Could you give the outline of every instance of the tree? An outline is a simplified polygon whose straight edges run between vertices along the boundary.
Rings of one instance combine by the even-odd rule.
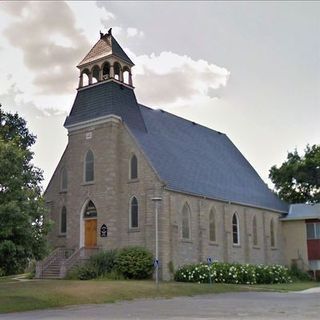
[[[287,159],[278,169],[275,165],[269,170],[269,177],[275,185],[275,188],[278,193],[280,198],[290,203],[315,203],[320,202],[320,145],[315,145],[311,146],[307,145],[304,155],[300,156],[296,150],[293,152],[288,152]]]
[[[41,193],[42,172],[32,164],[33,154],[29,148],[35,143],[35,136],[30,133],[26,126],[26,121],[16,114],[7,113],[2,110],[0,104],[0,214],[0,272],[6,275],[17,273],[23,271],[31,259],[41,259],[47,251],[47,246],[46,235],[48,231],[50,223],[46,217],[46,212],[44,203]]]

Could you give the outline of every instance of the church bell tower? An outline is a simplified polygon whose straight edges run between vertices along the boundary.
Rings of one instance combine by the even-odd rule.
[[[131,68],[135,65],[134,64],[115,39],[112,34],[112,27],[106,34],[100,33],[100,39],[93,47],[80,63],[77,66],[80,71],[79,84],[78,89],[90,86],[96,83],[108,81],[115,81],[117,82],[133,88]]]

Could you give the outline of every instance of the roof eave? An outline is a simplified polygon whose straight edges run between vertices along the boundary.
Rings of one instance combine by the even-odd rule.
[[[217,197],[210,196],[202,194],[194,193],[188,191],[176,189],[171,187],[167,187],[167,185],[165,188],[166,190],[176,192],[203,198],[206,199],[214,200],[226,203],[239,205],[246,206],[263,210],[266,210],[282,214],[288,213],[288,211],[281,210],[265,207],[252,204],[239,202],[231,200],[228,200]]]

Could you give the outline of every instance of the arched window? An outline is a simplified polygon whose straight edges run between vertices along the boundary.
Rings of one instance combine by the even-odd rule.
[[[68,181],[67,172],[66,168],[62,168],[61,172],[60,181],[61,191],[66,191],[68,186]]]
[[[252,225],[252,229],[253,241],[253,245],[256,246],[258,245],[258,241],[257,226],[257,220],[255,215],[253,218]]]
[[[128,67],[124,67],[123,72],[123,82],[127,84],[129,84],[129,77],[130,71]]]
[[[232,220],[232,228],[233,244],[235,244],[239,245],[240,243],[239,225],[239,219],[237,214],[236,211],[233,215]]]
[[[82,72],[81,76],[82,78],[82,85],[85,86],[89,85],[89,71],[90,70],[86,69]]]
[[[130,160],[130,179],[137,179],[138,177],[138,168],[137,157],[134,155],[133,154]]]
[[[216,227],[215,216],[215,211],[213,208],[210,210],[209,217],[209,240],[215,242],[216,240]]]
[[[117,80],[122,81],[121,76],[121,67],[119,63],[117,62],[115,62],[114,65],[114,78]]]
[[[107,61],[103,66],[102,72],[103,76],[103,80],[106,80],[110,78],[110,65]]]
[[[275,247],[275,236],[274,223],[274,219],[272,218],[270,222],[270,239],[271,247]]]
[[[190,236],[190,209],[187,203],[186,203],[183,208],[182,213],[182,238],[184,239],[188,239],[192,238]]]
[[[94,180],[94,159],[93,152],[90,150],[89,150],[86,155],[85,160],[85,182],[89,182]]]
[[[92,218],[97,217],[97,211],[95,206],[93,202],[90,200],[88,203],[84,212],[84,218]]]
[[[96,83],[100,80],[99,77],[100,69],[96,64],[92,69],[92,83]]]
[[[67,230],[67,211],[65,207],[63,207],[61,212],[60,223],[60,233],[62,234],[66,234]]]
[[[129,224],[130,228],[138,228],[138,202],[135,196],[131,199],[130,206],[130,219]]]

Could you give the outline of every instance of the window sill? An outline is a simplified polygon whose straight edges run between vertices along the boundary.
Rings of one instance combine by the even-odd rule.
[[[254,245],[251,247],[254,249],[259,249],[257,250],[261,249],[260,246]]]
[[[134,183],[140,182],[139,181],[139,179],[137,178],[135,179],[129,179],[127,183],[129,184]]]
[[[88,182],[83,182],[81,185],[81,186],[85,186],[92,185],[96,182],[95,181],[92,181]]]
[[[67,190],[62,190],[58,193],[62,194],[66,194],[67,192]]]
[[[140,232],[140,231],[139,227],[135,228],[130,228],[128,229],[128,233],[131,233]]]
[[[274,251],[278,250],[278,248],[276,247],[271,247],[271,250]]]
[[[215,241],[209,241],[209,245],[212,246],[219,246],[219,244]]]
[[[181,241],[181,242],[186,243],[192,243],[194,242],[190,239],[186,239],[182,238]]]
[[[66,233],[62,234],[62,233],[57,236],[60,238],[66,238],[67,233],[66,235]]]
[[[239,244],[233,244],[231,245],[235,248],[241,248],[241,245]]]

